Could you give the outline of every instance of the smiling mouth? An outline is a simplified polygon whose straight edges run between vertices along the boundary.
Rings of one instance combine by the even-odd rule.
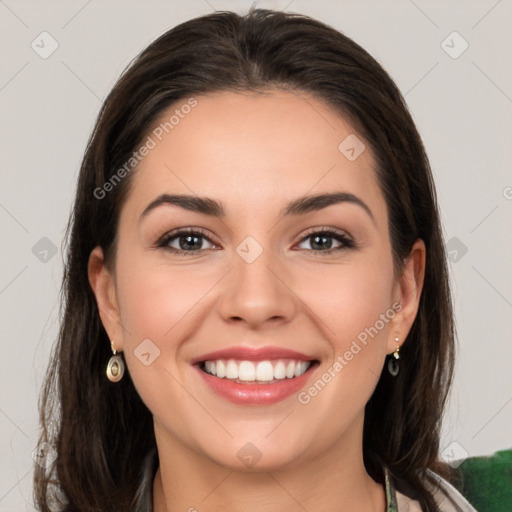
[[[220,379],[225,379],[238,384],[274,384],[299,377],[320,363],[318,360],[305,361],[292,359],[284,359],[253,361],[248,360],[226,359],[218,359],[214,360],[209,360],[198,363],[199,368],[205,373]]]

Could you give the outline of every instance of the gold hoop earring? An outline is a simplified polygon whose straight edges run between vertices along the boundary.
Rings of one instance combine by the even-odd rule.
[[[111,343],[111,347],[113,354],[108,363],[106,371],[106,375],[111,382],[117,382],[122,379],[125,369],[125,365],[121,355],[116,355],[116,351],[114,347],[114,342],[112,339]]]
[[[391,358],[389,358],[387,368],[388,368],[388,372],[395,378],[398,374],[400,369],[398,359],[399,361],[399,351],[400,347],[399,342],[399,338],[395,337],[395,341],[397,344],[396,350],[393,353]]]

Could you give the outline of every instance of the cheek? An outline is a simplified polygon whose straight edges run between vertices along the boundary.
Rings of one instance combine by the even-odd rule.
[[[382,326],[381,316],[386,314],[392,306],[392,296],[394,280],[391,259],[387,262],[384,257],[378,265],[363,260],[340,266],[328,265],[315,269],[314,275],[311,271],[297,273],[296,286],[297,294],[319,319],[318,325],[323,325],[326,338],[330,340],[332,345],[336,351],[344,350],[347,342],[356,338],[362,332],[376,324],[379,331],[388,331],[390,317],[394,316],[392,311]]]
[[[316,273],[313,282],[304,279],[300,286],[299,295],[319,320],[316,324],[322,328],[322,336],[328,341],[331,354],[317,377],[298,399],[301,404],[309,404],[309,411],[319,415],[326,405],[336,419],[337,428],[342,428],[350,418],[361,410],[373,392],[381,373],[393,319],[397,310],[393,308],[393,278],[391,258],[388,262],[383,258],[380,265],[356,264],[339,267],[335,272],[332,267]]]
[[[198,266],[182,265],[171,265],[156,258],[142,256],[138,261],[133,257],[120,262],[118,267],[119,285],[118,292],[120,297],[119,304],[122,319],[131,343],[136,343],[141,337],[159,340],[165,339],[167,343],[172,344],[173,337],[172,333],[178,325],[182,326],[188,314],[198,305],[205,294],[215,281],[211,269],[202,269]]]
[[[139,393],[150,409],[158,405],[161,394],[158,390],[166,388],[170,396],[178,396],[182,392],[177,382],[182,380],[184,366],[180,364],[182,357],[181,347],[189,345],[212,308],[205,306],[211,299],[208,293],[213,288],[225,271],[217,266],[182,264],[172,264],[165,260],[165,255],[131,254],[119,255],[117,268],[119,305],[124,337],[123,342],[125,359],[134,383]]]
[[[346,343],[348,340],[363,339],[362,334],[376,326],[378,331],[385,335],[387,330],[388,322],[382,323],[379,318],[390,309],[392,303],[391,298],[392,284],[386,276],[369,269],[359,275],[352,274],[346,283],[346,287],[340,294],[337,312],[333,312],[333,318],[337,319],[337,338]],[[375,337],[378,334],[373,331]]]
[[[198,316],[201,312],[201,301],[207,292],[217,281],[211,270],[207,273],[191,266],[174,267],[147,257],[131,255],[119,258],[117,267],[119,306],[123,327],[124,357],[134,384],[143,400],[151,411],[158,411],[162,406],[163,396],[180,397],[186,402],[187,396],[181,397],[183,391],[177,382],[181,380],[178,362],[180,344],[192,337],[199,322]]]

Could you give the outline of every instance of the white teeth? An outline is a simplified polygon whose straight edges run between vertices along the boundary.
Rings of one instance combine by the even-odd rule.
[[[295,370],[296,364],[293,362],[295,361],[290,361],[287,366],[286,369],[286,377],[289,378],[293,378],[295,375]]]
[[[256,362],[245,360],[238,361],[230,358],[230,360],[213,360],[204,362],[204,371],[217,377],[252,382],[266,382],[288,378],[298,377],[307,371],[312,362],[293,360],[277,360],[273,361],[267,360]]]
[[[286,369],[284,364],[282,361],[278,361],[274,368],[274,378],[279,379],[284,379],[286,375]]]
[[[263,381],[268,381],[273,380],[274,376],[273,373],[273,369],[272,365],[270,361],[262,361],[258,363],[256,373],[256,380]]]
[[[217,377],[222,378],[224,378],[226,375],[225,369],[226,370],[225,366],[224,361],[220,360],[218,360],[215,365],[216,367],[216,373]]]
[[[234,360],[229,360],[227,363],[225,376],[229,379],[235,379],[239,378],[239,370],[238,366]]]
[[[254,364],[250,361],[242,361],[238,367],[238,379],[245,381],[252,381],[256,380],[255,377],[255,368]],[[236,361],[231,362],[236,365]]]
[[[205,371],[215,376],[216,374],[216,367],[215,362],[211,361],[205,361]]]

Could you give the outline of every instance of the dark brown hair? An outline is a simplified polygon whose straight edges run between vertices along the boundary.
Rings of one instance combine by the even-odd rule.
[[[345,35],[318,21],[302,15],[253,8],[244,17],[232,12],[219,12],[184,22],[153,41],[126,69],[103,104],[81,165],[73,211],[66,232],[67,256],[62,286],[61,328],[40,399],[41,441],[56,449],[57,459],[46,469],[35,465],[35,499],[40,511],[56,510],[50,504],[58,495],[63,505],[58,510],[73,511],[131,510],[145,454],[156,447],[151,414],[139,396],[128,373],[120,383],[112,384],[104,374],[111,353],[109,341],[99,317],[96,301],[88,280],[87,266],[90,253],[98,245],[103,248],[108,266],[114,264],[119,213],[131,184],[130,173],[102,198],[93,192],[106,184],[136,149],[162,111],[178,100],[219,91],[263,91],[277,88],[293,92],[312,94],[349,121],[370,146],[376,161],[378,180],[387,204],[395,273],[400,272],[416,238],[425,241],[427,255],[425,280],[418,313],[401,353],[401,371],[395,379],[384,371],[366,407],[363,450],[365,464],[370,475],[381,482],[383,465],[416,495],[425,511],[436,510],[427,482],[429,468],[447,477],[449,468],[438,459],[441,420],[452,375],[454,355],[454,325],[445,254],[433,180],[422,142],[398,88],[376,60]]]

